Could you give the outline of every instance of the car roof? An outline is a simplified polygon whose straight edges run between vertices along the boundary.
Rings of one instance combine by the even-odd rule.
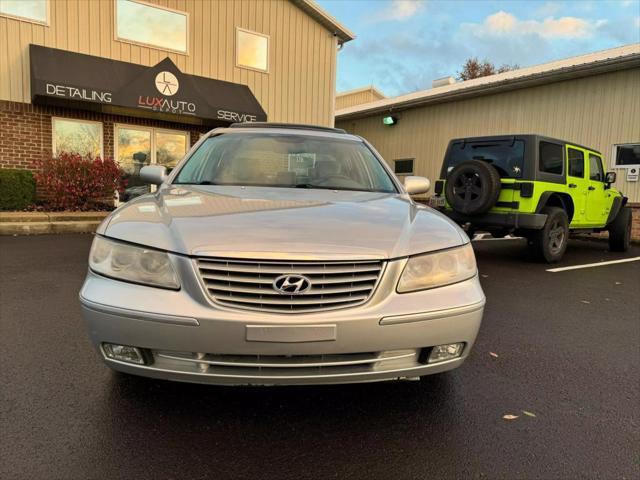
[[[349,134],[345,130],[336,128],[303,124],[262,122],[248,122],[244,123],[234,123],[227,127],[217,128],[209,132],[208,135],[223,133],[242,133],[249,132],[254,133],[258,132],[263,133],[277,133],[293,135],[307,135],[357,141],[362,142],[362,138],[356,135]]]

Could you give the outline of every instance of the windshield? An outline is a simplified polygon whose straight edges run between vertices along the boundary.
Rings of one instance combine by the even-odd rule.
[[[216,136],[206,139],[182,167],[173,183],[178,184],[261,186],[292,188],[313,188],[383,192],[392,193],[397,191],[389,175],[366,145],[358,141],[296,134],[292,135],[277,133],[235,133]]]
[[[522,175],[524,160],[524,140],[503,140],[505,141],[461,142],[454,142],[451,147],[447,164],[447,175],[459,164],[466,161],[475,159],[484,161],[494,166],[502,178],[520,178]]]

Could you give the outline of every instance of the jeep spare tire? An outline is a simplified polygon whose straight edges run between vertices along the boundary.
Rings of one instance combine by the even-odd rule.
[[[492,165],[480,160],[470,160],[457,165],[447,177],[445,189],[445,197],[451,207],[457,212],[468,215],[473,215],[485,213],[495,205],[498,199],[501,186],[499,173]]]

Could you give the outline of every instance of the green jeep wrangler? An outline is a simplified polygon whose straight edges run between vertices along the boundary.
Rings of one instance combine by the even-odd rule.
[[[564,254],[570,232],[588,233],[608,231],[610,251],[626,251],[629,247],[632,217],[630,208],[624,206],[628,199],[610,185],[617,179],[615,172],[605,173],[601,154],[595,150],[548,137],[528,135],[477,137],[450,140],[439,179],[435,183],[435,194],[430,200],[430,205],[440,210],[465,228],[471,237],[478,230],[487,231],[497,238],[510,234],[526,237],[535,254],[548,262],[557,262]]]

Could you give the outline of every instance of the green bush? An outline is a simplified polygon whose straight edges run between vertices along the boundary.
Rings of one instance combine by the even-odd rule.
[[[26,170],[8,169],[0,169],[0,210],[20,210],[34,203],[35,199],[35,182],[32,173]]]

